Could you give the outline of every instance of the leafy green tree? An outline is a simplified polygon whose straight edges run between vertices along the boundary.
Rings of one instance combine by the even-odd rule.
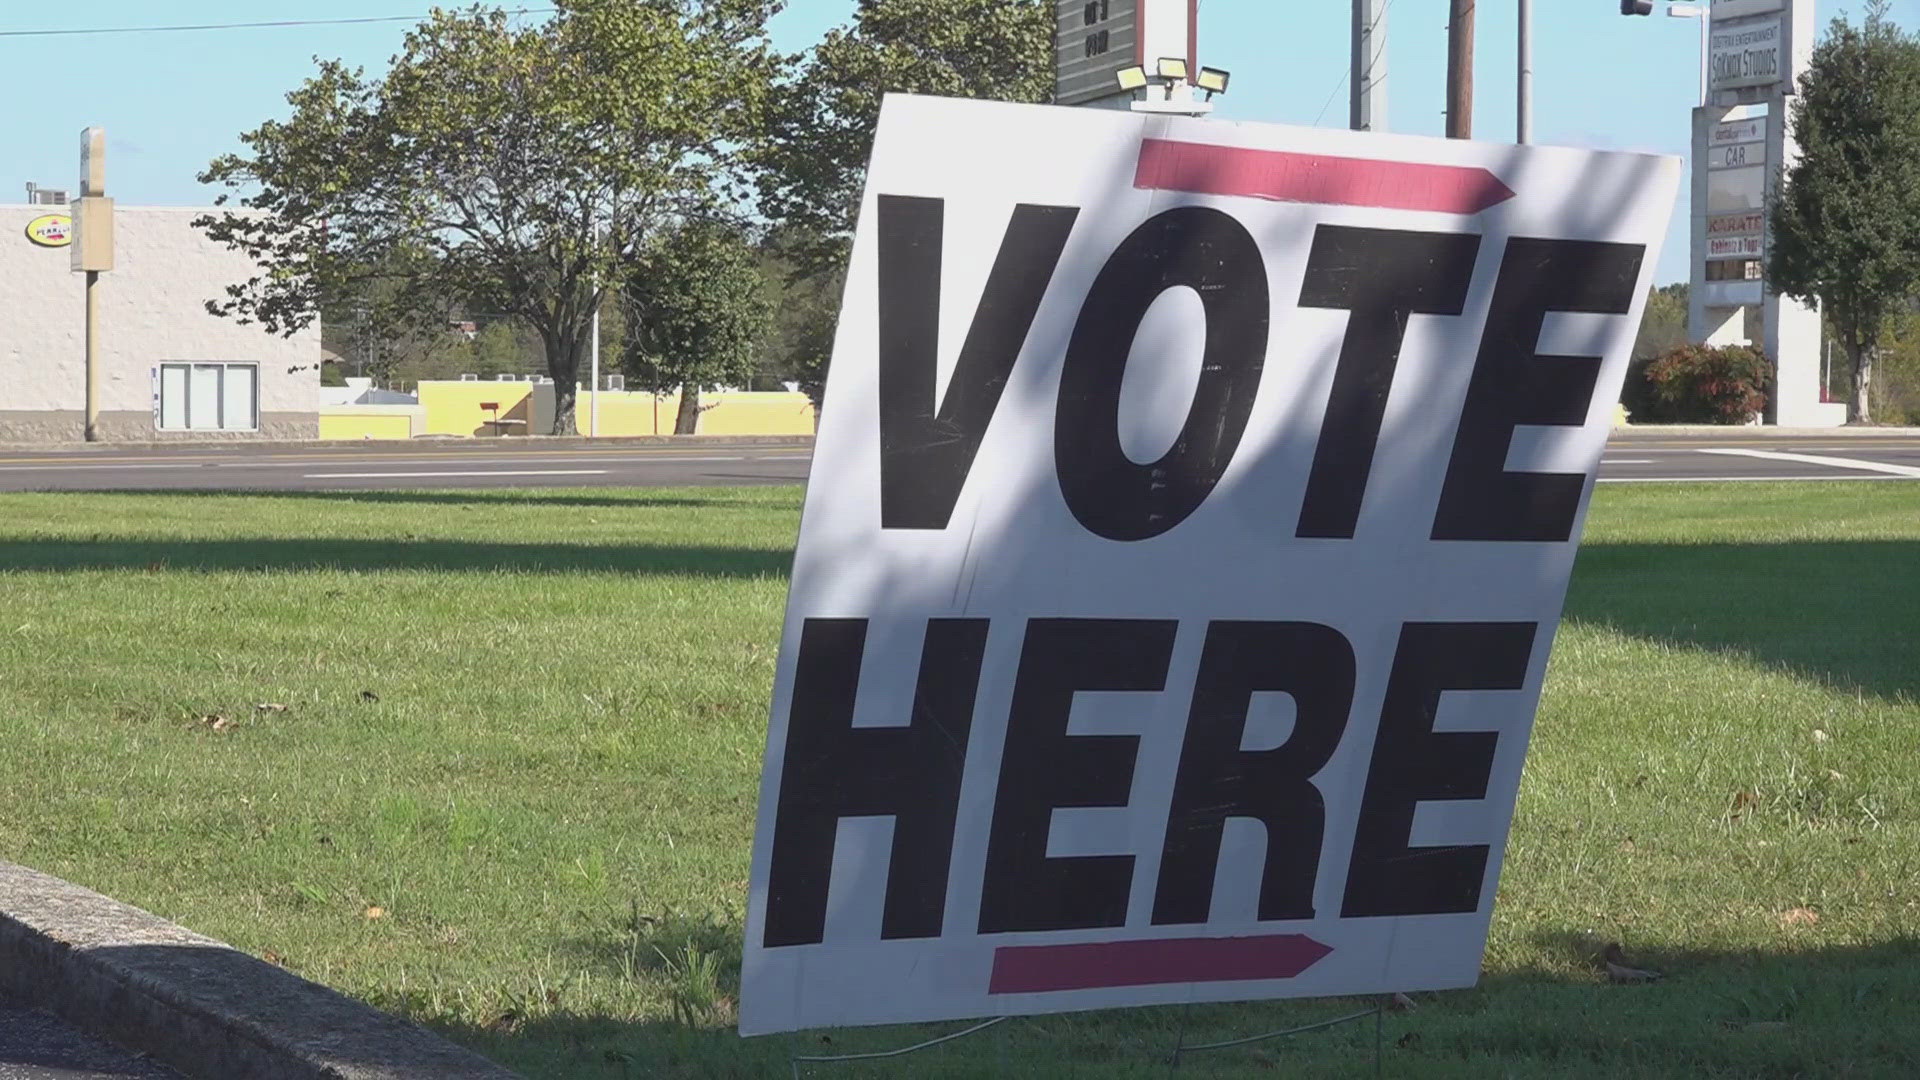
[[[1883,423],[1911,425],[1920,424],[1920,298],[1908,298],[1887,321],[1876,359],[1872,406],[1876,420]]]
[[[324,345],[343,359],[347,373],[369,376],[384,385],[427,378],[449,377],[448,372],[479,370],[470,365],[466,338],[458,329],[474,305],[424,285],[410,283],[411,260],[428,258],[411,251],[397,252],[392,259],[351,268],[355,293],[321,297],[319,314]],[[523,361],[511,370],[531,370]],[[541,351],[536,343],[532,354],[537,357]]]
[[[538,369],[542,350],[538,336],[521,320],[473,311],[458,311],[435,331],[429,346],[406,353],[391,365],[391,377],[396,383],[411,386],[421,381],[454,379],[464,374],[473,374],[486,381],[500,374],[524,374]]]
[[[1656,358],[1688,343],[1689,285],[1684,281],[1653,288],[1650,293],[1633,351],[1634,358]]]
[[[1789,296],[1819,302],[1839,334],[1853,370],[1848,422],[1870,423],[1874,367],[1887,317],[1920,286],[1920,41],[1898,29],[1887,16],[1886,0],[1873,0],[1860,27],[1837,18],[1813,54],[1791,108],[1802,156],[1786,173],[1783,191],[1770,208],[1771,230],[1768,275],[1773,286]]]
[[[1688,283],[1680,282],[1656,287],[1650,291],[1622,390],[1621,401],[1634,423],[1672,422],[1676,419],[1648,376],[1649,368],[1662,357],[1688,344],[1689,288]]]
[[[892,92],[1036,103],[1050,101],[1053,87],[1055,5],[1049,0],[860,0],[852,23],[828,32],[785,87],[770,115],[774,136],[762,162],[761,200],[764,213],[789,233],[789,249],[810,272],[844,263],[846,239],[853,227],[882,98]]]
[[[200,219],[207,234],[251,255],[261,272],[209,310],[288,334],[309,324],[330,300],[365,293],[369,274],[380,275],[396,306],[428,311],[451,295],[522,319],[538,334],[556,393],[554,434],[573,433],[576,390],[592,319],[617,271],[659,230],[706,207],[732,176],[730,164],[764,127],[762,109],[779,61],[767,46],[763,27],[780,0],[555,0],[555,16],[525,27],[500,10],[437,11],[411,32],[383,78],[329,60],[289,98],[293,115],[241,135],[246,152],[217,158],[200,179],[245,193],[239,204],[255,213],[223,213]]]
[[[1049,0],[860,0],[851,23],[830,32],[806,57],[770,110],[770,138],[758,156],[761,212],[779,226],[778,247],[795,303],[781,305],[775,347],[785,359],[784,375],[797,380],[818,403],[836,323],[840,288],[882,98],[891,92],[1035,103],[1050,101],[1053,87],[1055,5]]]
[[[818,408],[831,349],[838,305],[842,294],[844,267],[823,268],[809,273],[778,236],[763,241],[760,247],[760,268],[775,312],[763,348],[762,371],[783,381],[794,381]]]
[[[622,366],[630,379],[641,388],[659,394],[680,391],[674,434],[693,434],[697,428],[700,391],[747,384],[755,372],[759,349],[770,325],[771,309],[759,270],[757,254],[734,223],[696,217],[658,235],[628,266],[620,299],[625,330]]]

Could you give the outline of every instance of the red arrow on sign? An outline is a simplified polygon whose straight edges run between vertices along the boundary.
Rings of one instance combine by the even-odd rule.
[[[994,952],[988,994],[1045,992],[1142,985],[1282,979],[1295,977],[1335,950],[1301,933],[1227,938],[1175,938],[996,948]]]
[[[1149,139],[1141,147],[1134,184],[1136,188],[1309,203],[1473,215],[1514,197],[1516,193],[1485,168],[1342,157]]]

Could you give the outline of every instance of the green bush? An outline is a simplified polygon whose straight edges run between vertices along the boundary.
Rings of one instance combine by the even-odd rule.
[[[1759,416],[1767,405],[1772,370],[1765,357],[1751,347],[1737,346],[1686,345],[1672,350],[1646,366],[1643,373],[1664,420],[1683,423],[1745,424]]]

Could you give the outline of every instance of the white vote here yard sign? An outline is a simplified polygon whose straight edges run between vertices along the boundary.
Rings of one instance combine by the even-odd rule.
[[[1459,987],[1476,981],[1522,761],[1586,505],[1678,180],[1674,159],[893,96],[881,115],[831,367],[785,620],[753,859],[742,992],[742,1032],[1168,1003]]]

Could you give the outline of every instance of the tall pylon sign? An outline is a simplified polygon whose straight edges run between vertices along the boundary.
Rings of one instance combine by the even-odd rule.
[[[1118,72],[1144,62],[1145,51],[1138,0],[1056,0],[1056,105],[1097,105],[1122,108],[1135,97],[1132,90],[1121,88],[1117,79]]]
[[[1198,0],[1055,0],[1056,30],[1056,104],[1200,116],[1212,110],[1211,98],[1226,89],[1226,72],[1199,67],[1197,54]]]
[[[1844,404],[1822,402],[1820,316],[1816,309],[1774,293],[1765,278],[1765,259],[1769,244],[1766,209],[1799,154],[1787,105],[1815,44],[1814,0],[1711,0],[1704,102],[1693,110],[1693,177],[1689,333],[1694,342],[1720,345],[1746,343],[1750,313],[1759,313],[1759,345],[1776,367],[1770,421],[1783,426],[1834,426],[1844,422]]]

